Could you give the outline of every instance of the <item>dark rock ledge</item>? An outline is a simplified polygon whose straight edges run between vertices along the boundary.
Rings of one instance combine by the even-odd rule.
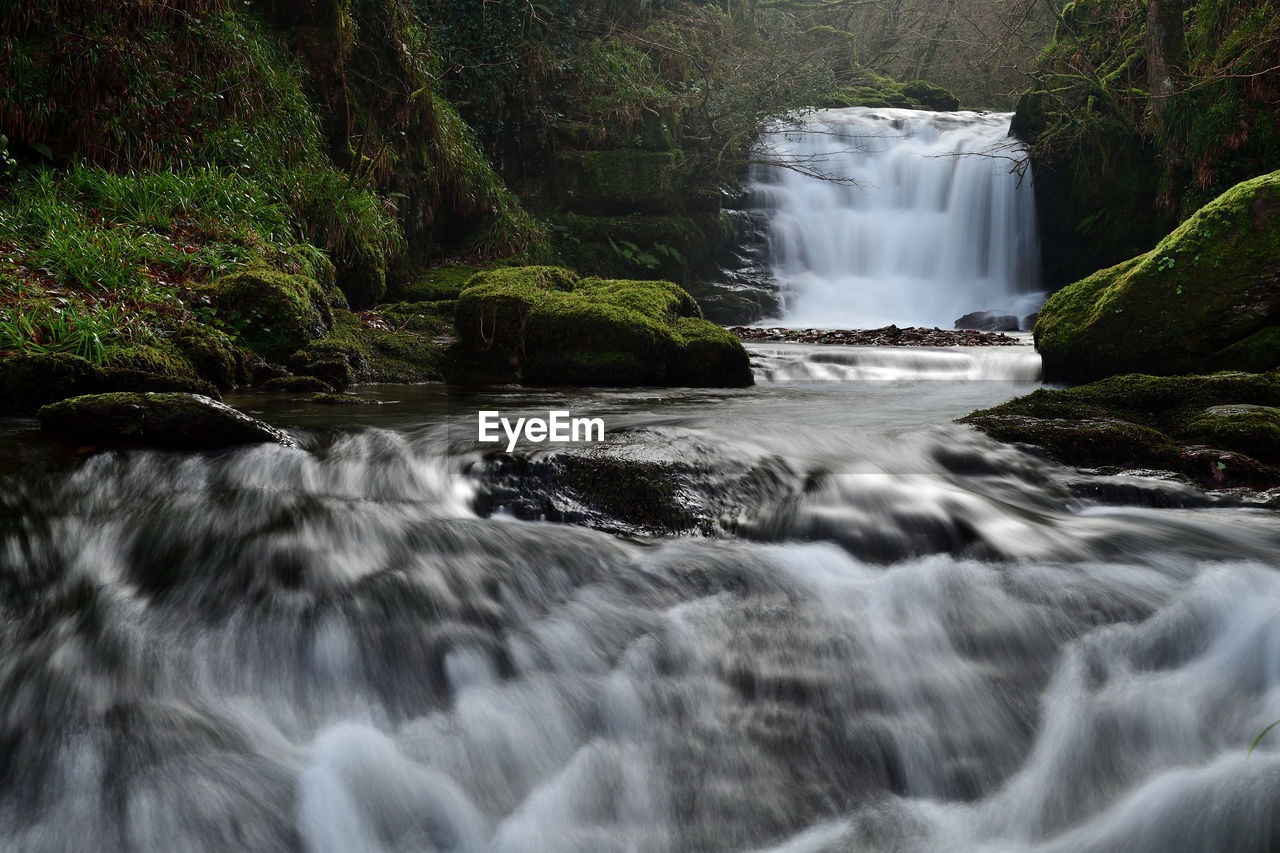
[[[190,393],[145,393],[121,392],[74,397],[42,407],[36,415],[45,431],[90,444],[108,446],[140,446],[195,450],[221,448],[245,444],[268,443],[293,446],[294,442],[283,432],[208,397]]]
[[[733,327],[728,330],[742,340],[765,342],[792,342],[816,344],[862,346],[904,346],[927,347],[972,346],[1011,346],[1022,345],[1026,342],[1004,334],[971,330],[948,330],[917,327],[899,328],[895,324],[881,328],[866,330],[794,329],[781,328]]]

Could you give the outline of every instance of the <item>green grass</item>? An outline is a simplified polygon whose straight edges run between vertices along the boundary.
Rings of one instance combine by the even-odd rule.
[[[21,299],[11,304],[0,305],[0,356],[19,354],[71,353],[99,365],[104,364],[113,343],[143,331],[135,318],[130,317],[129,312],[120,306],[96,304],[79,300],[61,299]]]
[[[296,242],[298,229],[291,209],[281,198],[236,173],[223,170],[195,169],[178,172],[133,172],[117,175],[100,167],[78,163],[61,173],[45,168],[23,174],[0,194],[0,237],[30,268],[51,276],[56,283],[90,291],[133,292],[206,278],[241,268],[255,257],[284,250]]]

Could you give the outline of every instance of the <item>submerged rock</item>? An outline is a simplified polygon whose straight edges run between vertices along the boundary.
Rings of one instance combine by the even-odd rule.
[[[967,314],[955,320],[954,328],[958,330],[974,330],[992,332],[1020,331],[1021,327],[1020,319],[1015,315],[1003,314],[991,311],[980,311]]]
[[[961,419],[998,440],[1036,445],[1061,463],[1091,468],[1154,469],[1181,473],[1210,488],[1241,486],[1270,488],[1280,483],[1280,374],[1225,373],[1203,376],[1163,377],[1144,375],[1119,376],[1065,390],[1042,389],[991,409],[977,411]]]
[[[1280,366],[1280,171],[1239,184],[1201,209],[1150,251],[1063,288],[1051,297],[1041,311],[1034,329],[1047,380],[1079,382],[1122,373],[1185,374],[1227,369],[1266,371]]]
[[[463,350],[475,358],[510,366],[525,383],[552,385],[636,385],[745,386],[753,383],[747,352],[730,332],[703,319],[698,305],[688,293],[671,282],[581,279],[571,272],[553,267],[525,267],[492,270],[477,275],[457,300],[457,324]]]
[[[583,456],[564,453],[537,459],[508,454],[497,455],[478,472],[481,485],[475,500],[476,511],[485,518],[500,510],[526,520],[545,520],[579,525],[623,535],[685,532],[707,521],[683,504],[676,467],[661,462],[630,460],[601,455]]]
[[[78,440],[98,444],[118,444],[141,445],[181,449],[207,449],[257,443],[274,443],[293,447],[293,441],[285,433],[212,399],[201,395],[182,393],[125,393],[82,395],[42,407],[37,415],[44,430]]]

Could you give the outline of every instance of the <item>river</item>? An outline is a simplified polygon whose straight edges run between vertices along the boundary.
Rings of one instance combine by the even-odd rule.
[[[1249,741],[1280,714],[1280,529],[1272,512],[1156,477],[1096,477],[993,442],[952,419],[1035,387],[1036,357],[1029,346],[960,350],[863,350],[779,345],[752,348],[759,384],[729,391],[385,388],[370,392],[385,405],[334,409],[272,396],[236,400],[299,438],[299,448],[260,447],[213,454],[124,451],[84,455],[40,437],[31,421],[4,421],[0,449],[0,845],[6,851],[676,851],[1264,851],[1277,849],[1280,753],[1267,741],[1246,761]],[[710,521],[691,533],[626,536],[512,515],[492,493],[500,451],[475,444],[477,410],[519,414],[564,409],[605,419],[603,445],[518,447],[516,455],[537,459],[564,453],[659,462],[676,472],[681,500]]]

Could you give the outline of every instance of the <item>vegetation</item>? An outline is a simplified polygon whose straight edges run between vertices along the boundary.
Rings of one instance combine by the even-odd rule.
[[[1184,4],[1158,4],[1166,22],[1175,17],[1183,26],[1163,28],[1165,41],[1151,38],[1146,3],[1138,0],[1077,0],[1061,9],[1054,39],[1037,64],[1034,86],[1020,99],[1014,129],[1033,144],[1047,278],[1056,287],[1145,251],[1183,219],[1238,182],[1280,168],[1280,136],[1275,105],[1280,98],[1280,12],[1272,2],[1193,0]],[[1153,53],[1161,43],[1159,66],[1173,71],[1154,74],[1161,82],[1153,83]]]

